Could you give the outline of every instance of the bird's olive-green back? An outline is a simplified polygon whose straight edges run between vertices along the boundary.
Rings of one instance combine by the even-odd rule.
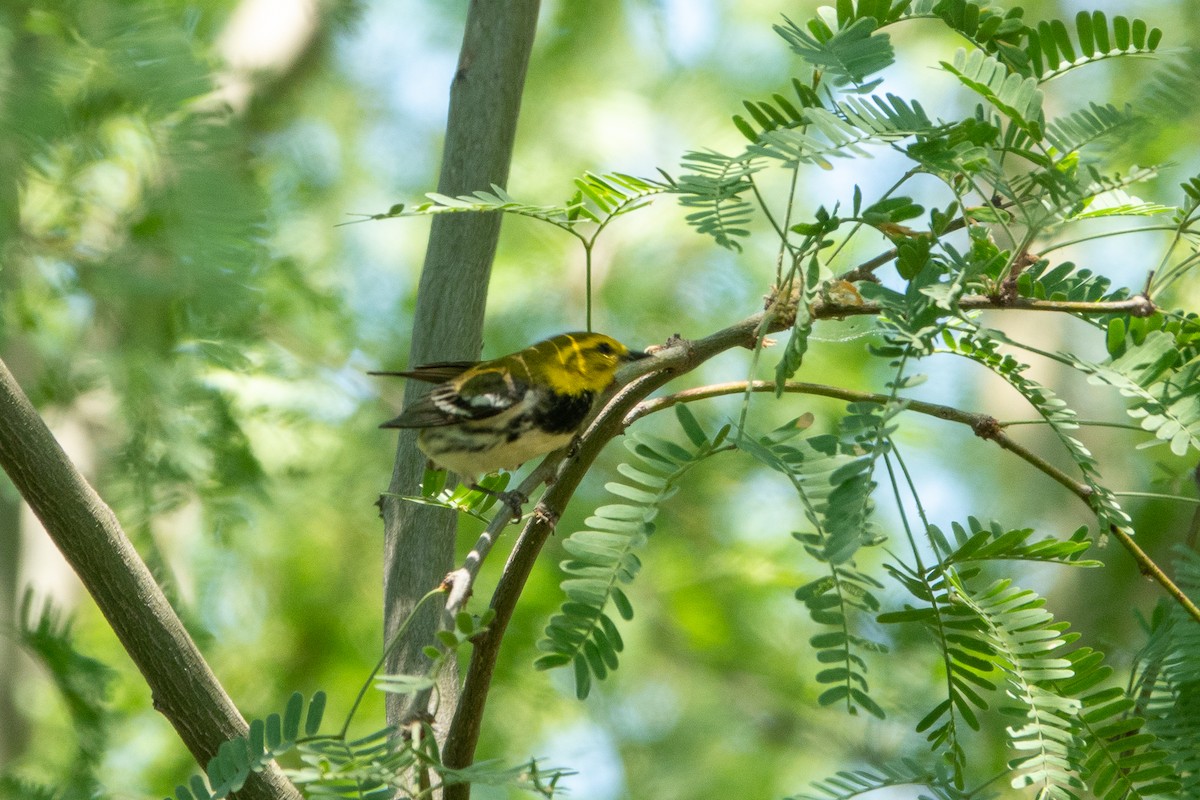
[[[513,354],[479,364],[460,377],[466,379],[489,371],[506,372],[519,381],[546,386],[558,394],[574,395],[585,392],[600,392],[611,384],[616,371],[622,364],[631,359],[630,351],[625,345],[607,335],[588,332],[573,332],[558,335]]]

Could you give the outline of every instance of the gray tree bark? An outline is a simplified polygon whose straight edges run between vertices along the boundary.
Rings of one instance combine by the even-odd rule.
[[[474,0],[470,3],[458,68],[452,82],[445,145],[437,192],[452,196],[507,183],[520,102],[539,9],[539,0],[511,0],[502,3]],[[418,291],[410,360],[411,366],[441,360],[467,360],[479,358],[489,277],[501,225],[500,214],[453,214],[434,217]],[[424,594],[436,587],[453,568],[456,519],[451,511],[400,501],[397,496],[417,494],[426,458],[415,448],[415,431],[401,432],[392,479],[381,505],[385,527],[385,642],[390,640]],[[388,672],[414,674],[427,671],[430,662],[421,650],[432,642],[445,612],[433,603],[422,607],[406,636],[388,658]],[[389,695],[388,717],[391,724],[401,724],[430,712],[428,694],[405,703],[403,697]],[[455,710],[458,676],[447,670],[440,687],[440,704],[436,712],[439,732],[444,733]],[[406,403],[426,389],[411,381],[406,388]]]
[[[17,630],[18,582],[18,571],[21,555],[20,506],[18,499],[0,490],[0,630],[11,631]],[[25,749],[28,737],[28,724],[16,705],[14,695],[16,670],[18,666],[16,636],[0,636],[0,716],[5,722],[0,728],[0,766],[10,763]]]

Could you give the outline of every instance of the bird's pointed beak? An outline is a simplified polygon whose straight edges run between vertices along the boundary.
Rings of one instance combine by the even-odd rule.
[[[623,363],[618,373],[617,382],[624,384],[642,375],[653,371],[653,367],[647,363],[647,359],[651,359],[652,354],[641,350],[630,350],[622,358]],[[640,365],[634,362],[641,362]]]

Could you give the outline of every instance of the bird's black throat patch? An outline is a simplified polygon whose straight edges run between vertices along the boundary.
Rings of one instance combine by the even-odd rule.
[[[593,402],[594,392],[584,392],[576,395],[570,395],[551,393],[533,411],[534,426],[550,434],[569,433],[575,431],[587,415]]]

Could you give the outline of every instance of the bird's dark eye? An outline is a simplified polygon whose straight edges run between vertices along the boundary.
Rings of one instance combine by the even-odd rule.
[[[609,355],[613,354],[614,350],[611,344],[604,342],[597,343],[596,350],[603,355]]]

